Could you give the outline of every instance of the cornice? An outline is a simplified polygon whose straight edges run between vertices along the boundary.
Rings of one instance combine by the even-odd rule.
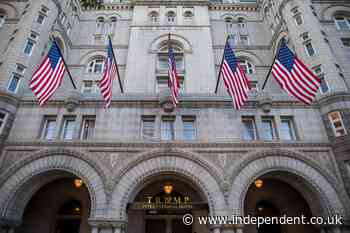
[[[69,142],[61,141],[47,141],[37,140],[35,141],[8,141],[4,143],[5,150],[33,150],[33,147],[53,147],[51,148],[64,147],[66,148],[71,147],[83,147],[88,150],[114,152],[117,150],[119,152],[130,152],[130,150],[135,151],[141,150],[145,148],[162,148],[167,149],[170,151],[173,149],[182,148],[198,150],[198,152],[204,152],[199,150],[208,149],[205,152],[214,151],[228,152],[231,151],[236,152],[237,149],[262,148],[307,148],[308,150],[312,150],[311,148],[319,149],[322,148],[327,150],[332,147],[332,144],[328,142],[309,142],[305,141],[285,142],[277,142],[279,141],[271,142],[258,141],[252,142],[195,142],[191,143],[185,142],[123,142],[103,142],[89,141],[91,142],[77,140]]]
[[[326,95],[318,100],[317,99],[317,103],[321,106],[323,106],[339,102],[350,102],[350,93],[348,92],[333,92],[331,93]]]

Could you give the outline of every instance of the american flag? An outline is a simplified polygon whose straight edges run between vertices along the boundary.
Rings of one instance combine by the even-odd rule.
[[[290,95],[295,97],[302,102],[308,105],[312,103],[321,84],[321,80],[310,71],[303,62],[298,59],[298,58],[288,47],[284,38],[281,42],[281,44],[272,68],[272,73],[274,77],[283,90],[284,90]]]
[[[113,81],[114,81],[116,74],[118,74],[118,68],[116,63],[115,60],[114,56],[112,43],[110,38],[109,36],[109,40],[107,56],[105,63],[104,72],[101,80],[100,81],[99,85],[101,92],[102,95],[105,101],[105,107],[108,108],[111,102],[112,96]],[[118,75],[118,79],[120,79],[119,75]]]
[[[38,100],[40,106],[46,103],[60,85],[62,81],[65,71],[65,65],[58,46],[56,42],[54,41],[47,55],[44,60],[33,75],[31,79],[29,84],[30,88]]]
[[[168,83],[169,89],[170,87],[172,101],[174,105],[175,106],[179,104],[179,90],[180,86],[177,74],[176,67],[175,57],[173,49],[170,45],[169,47],[168,58],[169,67],[168,76],[169,74],[169,79]]]
[[[232,99],[233,104],[236,110],[241,108],[248,99],[248,93],[250,89],[250,85],[249,80],[244,71],[240,66],[238,61],[230,45],[228,40],[227,40],[224,51],[223,60],[220,70],[220,73],[222,76],[227,90]]]

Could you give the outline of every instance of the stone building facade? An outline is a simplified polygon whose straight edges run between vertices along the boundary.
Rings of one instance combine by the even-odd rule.
[[[340,233],[350,232],[350,16],[350,5],[347,1],[277,0],[182,0],[110,0],[96,8],[82,8],[77,0],[0,0],[0,140],[1,144],[0,167],[0,233],[46,232],[117,233],[171,233],[208,232],[247,233],[266,232],[301,233],[305,232]],[[298,55],[322,80],[321,89],[313,105],[305,106],[280,90],[271,77],[267,83],[267,88],[261,89],[282,36],[286,37],[290,46]],[[46,105],[39,107],[27,84],[30,77],[47,52],[53,38],[57,40],[78,88],[74,91],[66,73],[62,85]],[[254,225],[232,224],[214,224],[200,225],[196,219],[192,226],[184,226],[181,219],[186,212],[196,217],[232,215],[276,216],[286,214],[293,216],[344,216],[344,225],[279,225],[258,229]],[[252,81],[253,89],[250,94],[248,103],[239,111],[234,110],[221,81],[218,94],[213,94],[225,42],[227,35],[237,57]],[[102,73],[108,35],[111,35],[125,93],[120,92],[118,82],[114,82],[112,103],[109,109],[105,110],[97,86]],[[175,52],[181,85],[180,104],[175,110],[169,105],[167,87],[167,49],[169,32]],[[166,198],[165,186],[172,186],[174,198],[189,199],[193,208],[186,209],[138,208],[136,204],[145,202],[145,198]]]

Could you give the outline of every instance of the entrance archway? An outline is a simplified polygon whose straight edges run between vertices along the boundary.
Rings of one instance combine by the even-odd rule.
[[[209,212],[209,208],[205,196],[196,185],[184,177],[176,174],[168,173],[163,173],[163,174],[151,177],[146,180],[143,185],[138,188],[135,196],[130,201],[127,208],[128,220],[128,233],[176,233],[209,232],[207,227],[205,226],[194,223],[193,225],[188,226],[184,224],[182,219],[185,214],[190,214],[194,216],[207,216]]]
[[[280,179],[282,173],[275,172],[271,172],[260,177],[249,188],[245,200],[245,214],[247,215],[261,217],[280,217],[285,215],[291,217],[298,217],[305,216],[308,221],[312,216],[309,204],[307,202],[300,192],[287,183]],[[245,233],[286,233],[290,232],[307,233],[318,233],[319,231],[315,226],[311,225],[301,225],[303,224],[293,225],[265,224],[259,227],[255,225],[245,225]]]
[[[24,211],[22,223],[15,231],[15,233],[42,233],[46,232],[61,233],[76,233],[91,232],[88,221],[91,205],[89,192],[86,186],[80,182],[81,180],[77,177],[68,173],[63,173],[64,177],[54,180],[40,188],[32,197],[26,206]]]

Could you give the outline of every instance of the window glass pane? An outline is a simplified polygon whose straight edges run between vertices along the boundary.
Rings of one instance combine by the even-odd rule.
[[[163,119],[162,122],[162,126],[161,139],[164,140],[174,140],[175,136],[174,129],[174,121],[170,119]]]
[[[34,44],[34,42],[30,40],[27,40],[26,46],[24,52],[26,54],[31,54]]]
[[[74,139],[73,138],[74,131],[75,125],[75,120],[73,119],[69,119],[65,120],[65,122],[63,130],[63,136],[62,134],[63,139],[68,140]]]
[[[273,125],[272,120],[268,119],[264,119],[266,120],[262,120],[262,127],[261,138],[264,140],[273,140],[274,136],[273,129]]]
[[[349,24],[346,20],[342,19],[344,20],[336,20],[336,22],[338,26],[339,29],[341,30],[345,30],[349,29]]]
[[[281,134],[281,138],[284,140],[294,140],[295,138],[294,139],[293,127],[293,123],[291,119],[282,119],[281,122],[281,126],[280,130]]]
[[[242,120],[243,126],[243,140],[247,140],[249,141],[254,140],[256,139],[255,128],[254,120],[252,119],[244,119]]]
[[[20,77],[19,77],[15,75],[11,78],[10,84],[9,82],[8,90],[14,93],[17,91],[18,84],[20,80]]]
[[[191,118],[193,119],[187,118],[189,119],[183,119],[183,140],[195,140],[196,138],[196,132],[195,123],[195,119]]]
[[[44,127],[43,138],[43,139],[50,140],[54,138],[55,131],[56,127],[56,120],[54,119],[47,119]]]
[[[82,133],[82,139],[85,140],[90,139],[94,136],[93,135],[95,127],[95,119],[85,119],[84,121]]]
[[[305,46],[307,50],[308,55],[311,56],[315,55],[315,52],[311,42],[309,42],[305,44]]]
[[[145,117],[142,122],[142,138],[145,139],[150,139],[154,138],[155,134],[155,118],[153,117]]]
[[[321,78],[321,82],[320,89],[321,93],[324,94],[328,92],[329,90],[328,84],[327,83],[325,79],[326,78]]]

